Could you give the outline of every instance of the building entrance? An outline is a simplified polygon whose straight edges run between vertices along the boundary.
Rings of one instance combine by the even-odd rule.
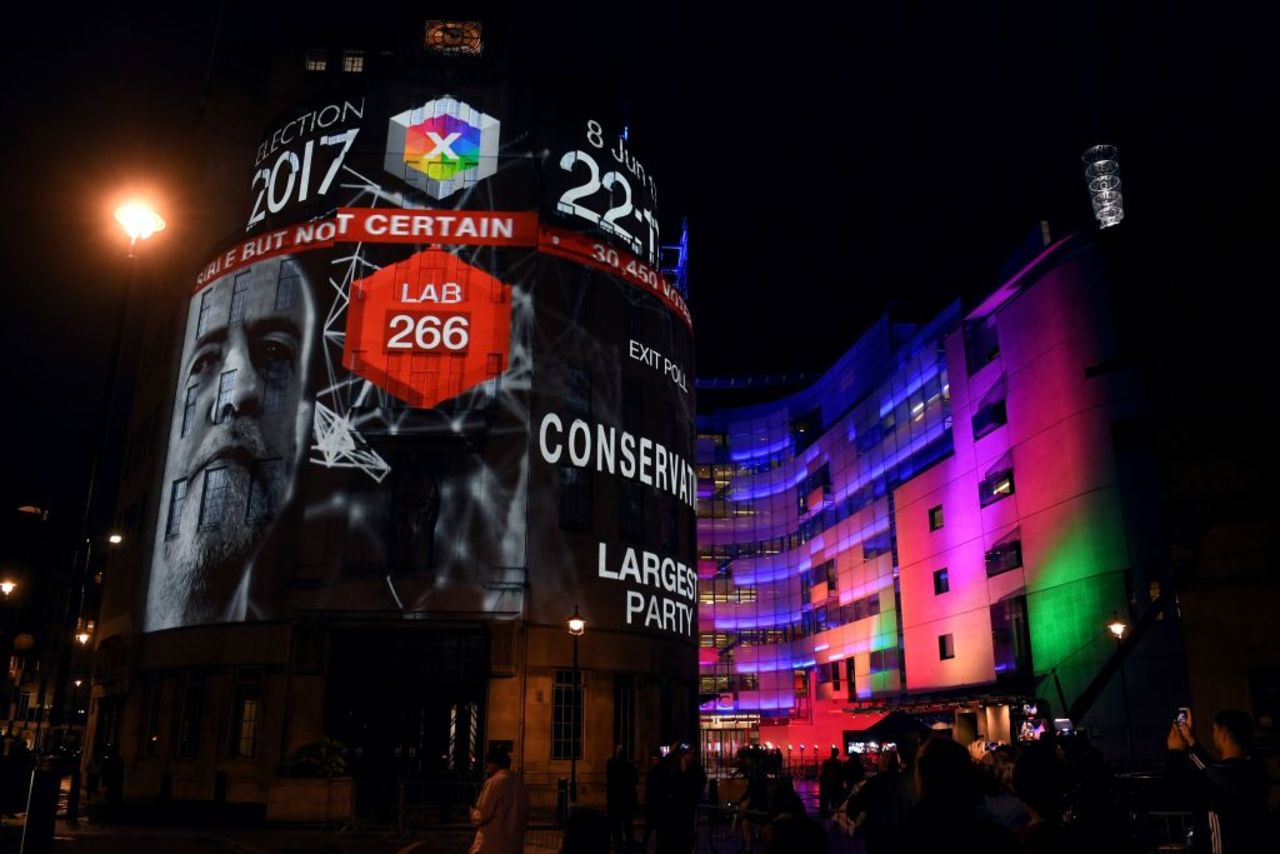
[[[350,749],[352,775],[365,779],[466,778],[474,776],[483,762],[483,722],[488,670],[488,643],[484,631],[444,631],[413,627],[384,630],[337,630],[332,633],[326,708],[326,731]]]

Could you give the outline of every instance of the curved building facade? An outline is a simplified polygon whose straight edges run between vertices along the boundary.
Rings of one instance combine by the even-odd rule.
[[[695,606],[692,321],[685,303],[682,252],[663,268],[655,180],[611,108],[503,75],[499,64],[427,41],[397,50],[296,51],[293,96],[251,149],[213,152],[240,167],[248,191],[237,227],[178,288],[191,294],[177,317],[175,354],[147,518],[133,560],[110,571],[99,625],[92,752],[118,750],[127,764],[127,795],[267,802],[281,759],[322,737],[340,740],[357,777],[476,780],[487,746],[506,745],[536,792],[548,791],[573,763],[590,798],[616,743],[637,759],[659,744],[692,739],[696,721]],[[588,625],[575,659],[564,623],[577,609]]]
[[[957,302],[925,324],[876,323],[816,384],[774,403],[700,413],[698,445],[701,705],[704,749],[713,760],[729,761],[741,744],[759,742],[785,751],[788,764],[813,766],[831,750],[875,750],[875,725],[891,710],[908,710],[959,738],[1009,742],[1052,726],[1084,726],[1113,757],[1137,740],[1155,746],[1180,689],[1175,621],[1152,623],[1134,665],[1103,671],[1117,648],[1107,623],[1134,623],[1149,590],[1154,601],[1166,568],[1154,559],[1144,518],[1154,484],[1138,465],[1132,425],[1144,406],[1134,375],[1119,359],[1104,254],[1086,237],[1057,242],[968,313]],[[1146,702],[1129,713],[1125,688]]]

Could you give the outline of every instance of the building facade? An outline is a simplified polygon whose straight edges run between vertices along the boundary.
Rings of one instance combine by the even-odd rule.
[[[700,654],[704,746],[713,757],[730,755],[740,743],[757,741],[787,749],[790,761],[814,761],[832,746],[857,749],[870,712],[899,708],[915,711],[964,740],[1010,741],[1062,720],[1116,650],[1106,625],[1116,620],[1131,624],[1161,580],[1141,555],[1145,534],[1134,515],[1143,484],[1125,483],[1124,450],[1115,437],[1144,404],[1131,372],[1119,368],[1107,277],[1100,254],[1088,238],[1057,242],[969,312],[954,303],[925,325],[876,324],[817,383],[776,403],[699,415],[699,498]],[[1144,641],[1143,651],[1080,721],[1115,756],[1127,750],[1136,726],[1126,720],[1125,688],[1163,710],[1152,698],[1177,696],[1180,679],[1167,650],[1177,647],[1171,620]]]
[[[267,803],[291,754],[325,739],[340,741],[350,772],[362,780],[478,781],[486,749],[507,748],[538,799],[553,800],[555,781],[575,770],[585,799],[603,799],[604,764],[618,744],[636,760],[658,745],[694,739],[696,719],[692,321],[685,303],[683,244],[664,251],[658,230],[656,182],[607,98],[562,90],[512,68],[481,22],[416,21],[351,46],[287,48],[269,60],[268,92],[233,144],[224,126],[209,155],[211,175],[242,173],[226,209],[230,233],[173,283],[174,313],[155,311],[149,323],[173,346],[131,422],[156,436],[148,464],[126,479],[118,504],[138,535],[108,569],[97,626],[87,765],[115,753],[125,761],[126,797]],[[575,651],[565,623],[576,611],[588,626]],[[243,102],[245,87],[230,86],[217,108]]]

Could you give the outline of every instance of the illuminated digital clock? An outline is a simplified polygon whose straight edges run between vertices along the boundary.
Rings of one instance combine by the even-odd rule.
[[[653,177],[628,147],[625,132],[607,139],[601,122],[591,119],[585,122],[584,144],[561,151],[548,166],[549,184],[554,194],[556,212],[586,223],[623,244],[628,250],[656,266],[659,262],[660,241],[656,204],[656,187]]]

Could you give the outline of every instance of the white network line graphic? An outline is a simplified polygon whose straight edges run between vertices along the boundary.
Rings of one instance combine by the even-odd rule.
[[[395,416],[398,404],[394,397],[371,382],[348,372],[341,364],[345,337],[346,313],[353,282],[381,268],[363,257],[364,244],[356,244],[350,255],[334,258],[329,283],[336,293],[324,325],[322,337],[328,384],[317,393],[313,426],[312,462],[331,468],[352,468],[360,470],[380,484],[391,471],[390,465],[370,446],[360,432],[361,427],[397,432],[402,416]],[[404,193],[387,191],[376,182],[344,164],[343,171],[358,180],[339,185],[350,192],[347,207],[383,203],[404,209],[406,201]],[[532,368],[516,349],[504,383],[509,391],[527,387]],[[480,186],[489,189],[484,181],[462,190],[457,205],[464,206]]]

